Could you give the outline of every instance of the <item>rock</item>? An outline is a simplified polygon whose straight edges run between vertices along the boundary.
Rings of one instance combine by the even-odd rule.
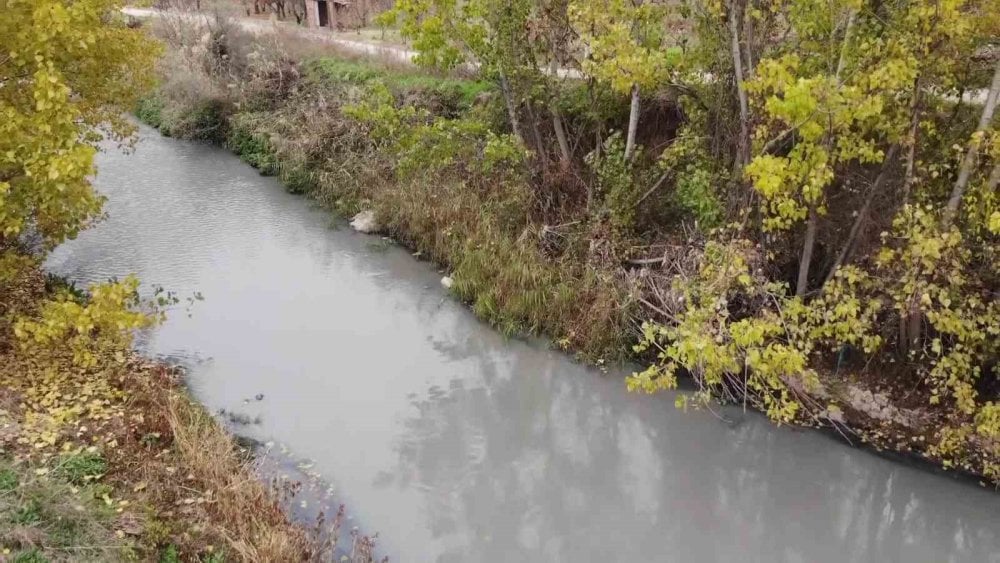
[[[117,529],[128,535],[137,536],[141,535],[143,531],[143,527],[142,520],[133,513],[125,512],[120,515],[117,520]]]
[[[892,404],[889,396],[883,393],[876,392],[853,385],[849,385],[847,392],[847,400],[851,407],[867,415],[873,419],[884,422],[893,422],[902,426],[913,428],[918,426],[920,417],[916,412],[898,408]]]
[[[805,395],[813,398],[826,400],[830,398],[830,394],[822,382],[815,378],[807,380],[800,376],[781,376],[782,381],[789,387],[801,395]]]
[[[454,282],[453,278],[449,276],[442,277],[440,282],[442,286],[443,286],[447,289],[449,289],[453,286]]]
[[[376,219],[374,211],[370,210],[365,210],[354,216],[350,223],[351,227],[355,229],[356,231],[364,233],[373,233],[379,231],[381,228]]]

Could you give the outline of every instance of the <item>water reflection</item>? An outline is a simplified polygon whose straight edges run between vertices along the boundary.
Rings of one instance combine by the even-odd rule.
[[[147,343],[151,352],[190,361],[194,393],[212,409],[245,410],[264,422],[247,430],[255,438],[285,443],[294,457],[312,459],[365,529],[378,531],[395,561],[1000,561],[1000,504],[994,494],[845,447],[815,433],[775,428],[753,415],[730,413],[737,424],[726,424],[706,413],[682,414],[673,409],[671,397],[627,396],[619,373],[604,374],[581,367],[537,342],[507,341],[478,322],[439,288],[438,273],[399,248],[373,248],[373,238],[330,228],[330,219],[220,150],[161,138],[145,130],[146,139],[134,156],[101,155],[97,183],[110,197],[110,220],[54,253],[49,267],[83,282],[132,273],[182,293],[199,290],[207,297],[190,318],[177,314]],[[266,400],[246,402],[260,392]]]
[[[619,400],[607,377],[592,373],[568,375],[571,367],[552,354],[522,352],[507,360],[467,351],[490,348],[471,337],[465,346],[437,346],[438,351],[471,363],[466,370],[479,374],[471,383],[454,382],[448,393],[430,392],[413,402],[418,414],[407,419],[397,446],[397,466],[378,485],[426,490],[426,513],[435,536],[454,540],[440,560],[654,560],[869,561],[995,560],[997,505],[989,494],[842,447],[817,434],[772,429],[753,417],[734,428],[693,415],[679,419],[662,400]]]

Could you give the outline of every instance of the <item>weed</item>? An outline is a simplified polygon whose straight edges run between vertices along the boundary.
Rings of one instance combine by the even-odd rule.
[[[146,515],[143,529],[144,539],[151,545],[160,545],[166,542],[172,536],[173,531],[169,523],[157,517],[154,512]]]
[[[167,132],[162,129],[164,123],[163,118],[164,102],[159,96],[150,96],[140,100],[135,112],[136,116],[142,121],[155,128],[160,129],[166,134]]]
[[[161,433],[157,432],[150,432],[141,436],[140,440],[140,444],[147,448],[152,448],[156,446],[160,443],[162,437]]]
[[[15,511],[11,520],[15,524],[26,526],[42,521],[41,507],[37,501],[32,499],[27,501],[23,504]]]
[[[161,563],[180,563],[181,559],[180,560],[179,552],[175,544],[169,544],[163,551],[160,556],[159,561]]]
[[[18,486],[19,482],[17,473],[12,468],[4,468],[0,470],[0,492],[10,492],[15,490]]]
[[[65,456],[57,467],[57,473],[69,482],[79,485],[85,484],[99,477],[105,473],[107,468],[106,462],[100,454],[87,452]]]
[[[13,556],[11,563],[48,563],[49,559],[44,556],[38,549],[31,549],[26,551],[22,551]]]
[[[393,246],[393,240],[388,238],[383,237],[377,241],[368,243],[367,248],[374,252],[385,252]]]

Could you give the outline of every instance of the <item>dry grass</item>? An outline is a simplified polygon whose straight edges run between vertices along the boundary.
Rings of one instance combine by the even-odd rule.
[[[17,550],[19,559],[14,560],[40,561],[43,556],[50,561],[103,561],[129,558],[136,554],[132,539],[123,534],[119,537],[115,532],[120,521],[114,509],[106,505],[101,498],[106,492],[107,487],[98,483],[76,484],[64,474],[38,475],[31,464],[13,462],[8,459],[0,459],[0,549]],[[64,459],[71,461],[80,457],[71,456]]]
[[[43,362],[20,348],[12,335],[11,320],[18,315],[31,315],[48,292],[38,266],[29,262],[17,277],[0,281],[0,473],[0,562],[10,553],[14,561],[116,561],[120,560],[203,561],[329,561],[336,545],[339,518],[328,525],[309,526],[291,521],[286,510],[298,488],[296,482],[264,481],[252,453],[238,446],[231,434],[186,394],[177,371],[134,355],[124,362],[105,357],[88,369],[72,363],[72,354],[50,353]],[[373,562],[373,540],[356,534],[351,562]]]
[[[464,156],[442,168],[401,172],[399,157],[390,146],[373,138],[368,127],[347,115],[342,108],[363,99],[370,81],[383,81],[404,104],[424,108],[433,114],[492,123],[502,111],[498,101],[483,83],[426,75],[392,61],[353,62],[358,56],[315,59],[318,53],[330,54],[331,47],[290,32],[280,31],[254,40],[238,33],[225,33],[227,65],[196,60],[164,68],[169,83],[157,93],[167,124],[159,123],[155,115],[139,117],[170,132],[178,114],[192,116],[188,95],[170,89],[175,77],[198,71],[200,79],[229,84],[227,109],[218,115],[227,134],[223,143],[263,173],[279,175],[290,191],[308,194],[327,207],[348,214],[364,209],[374,209],[390,233],[427,257],[456,271],[456,291],[484,318],[508,334],[541,332],[553,336],[561,346],[577,350],[592,360],[618,358],[628,347],[627,316],[630,306],[627,287],[589,246],[569,243],[584,240],[576,230],[550,230],[545,224],[566,222],[538,211],[540,192],[522,170],[496,170],[486,175]],[[205,56],[212,51],[171,42],[172,50]]]
[[[315,555],[315,544],[302,528],[291,525],[283,511],[276,501],[274,491],[268,489],[258,478],[252,460],[237,455],[238,449],[231,435],[226,432],[202,408],[173,392],[167,402],[167,414],[173,437],[173,445],[196,490],[211,494],[211,502],[206,504],[207,522],[217,536],[224,537],[232,555],[246,561],[288,561],[308,559]]]
[[[0,445],[0,517],[0,554],[4,549],[25,561],[132,560],[329,561],[337,545],[341,518],[311,527],[290,520],[284,506],[289,506],[299,484],[276,479],[264,482],[254,455],[237,445],[232,435],[184,392],[176,371],[135,357],[113,381],[121,391],[125,416],[115,417],[101,432],[83,440],[97,444],[89,449],[76,448],[69,453],[59,453],[59,448],[39,450],[16,439],[28,412],[15,408],[16,396],[0,404],[0,427],[11,432]],[[350,562],[374,562],[374,539],[354,533]],[[97,427],[98,421],[83,416],[65,429],[64,437],[83,427]]]

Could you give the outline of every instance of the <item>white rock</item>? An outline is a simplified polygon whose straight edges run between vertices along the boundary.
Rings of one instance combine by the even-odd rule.
[[[374,211],[370,210],[365,210],[354,216],[350,223],[351,227],[360,232],[365,233],[373,233],[380,230],[380,226],[376,219]]]
[[[445,276],[440,280],[441,285],[448,289],[449,289],[453,286],[454,282],[453,278],[449,276]]]

